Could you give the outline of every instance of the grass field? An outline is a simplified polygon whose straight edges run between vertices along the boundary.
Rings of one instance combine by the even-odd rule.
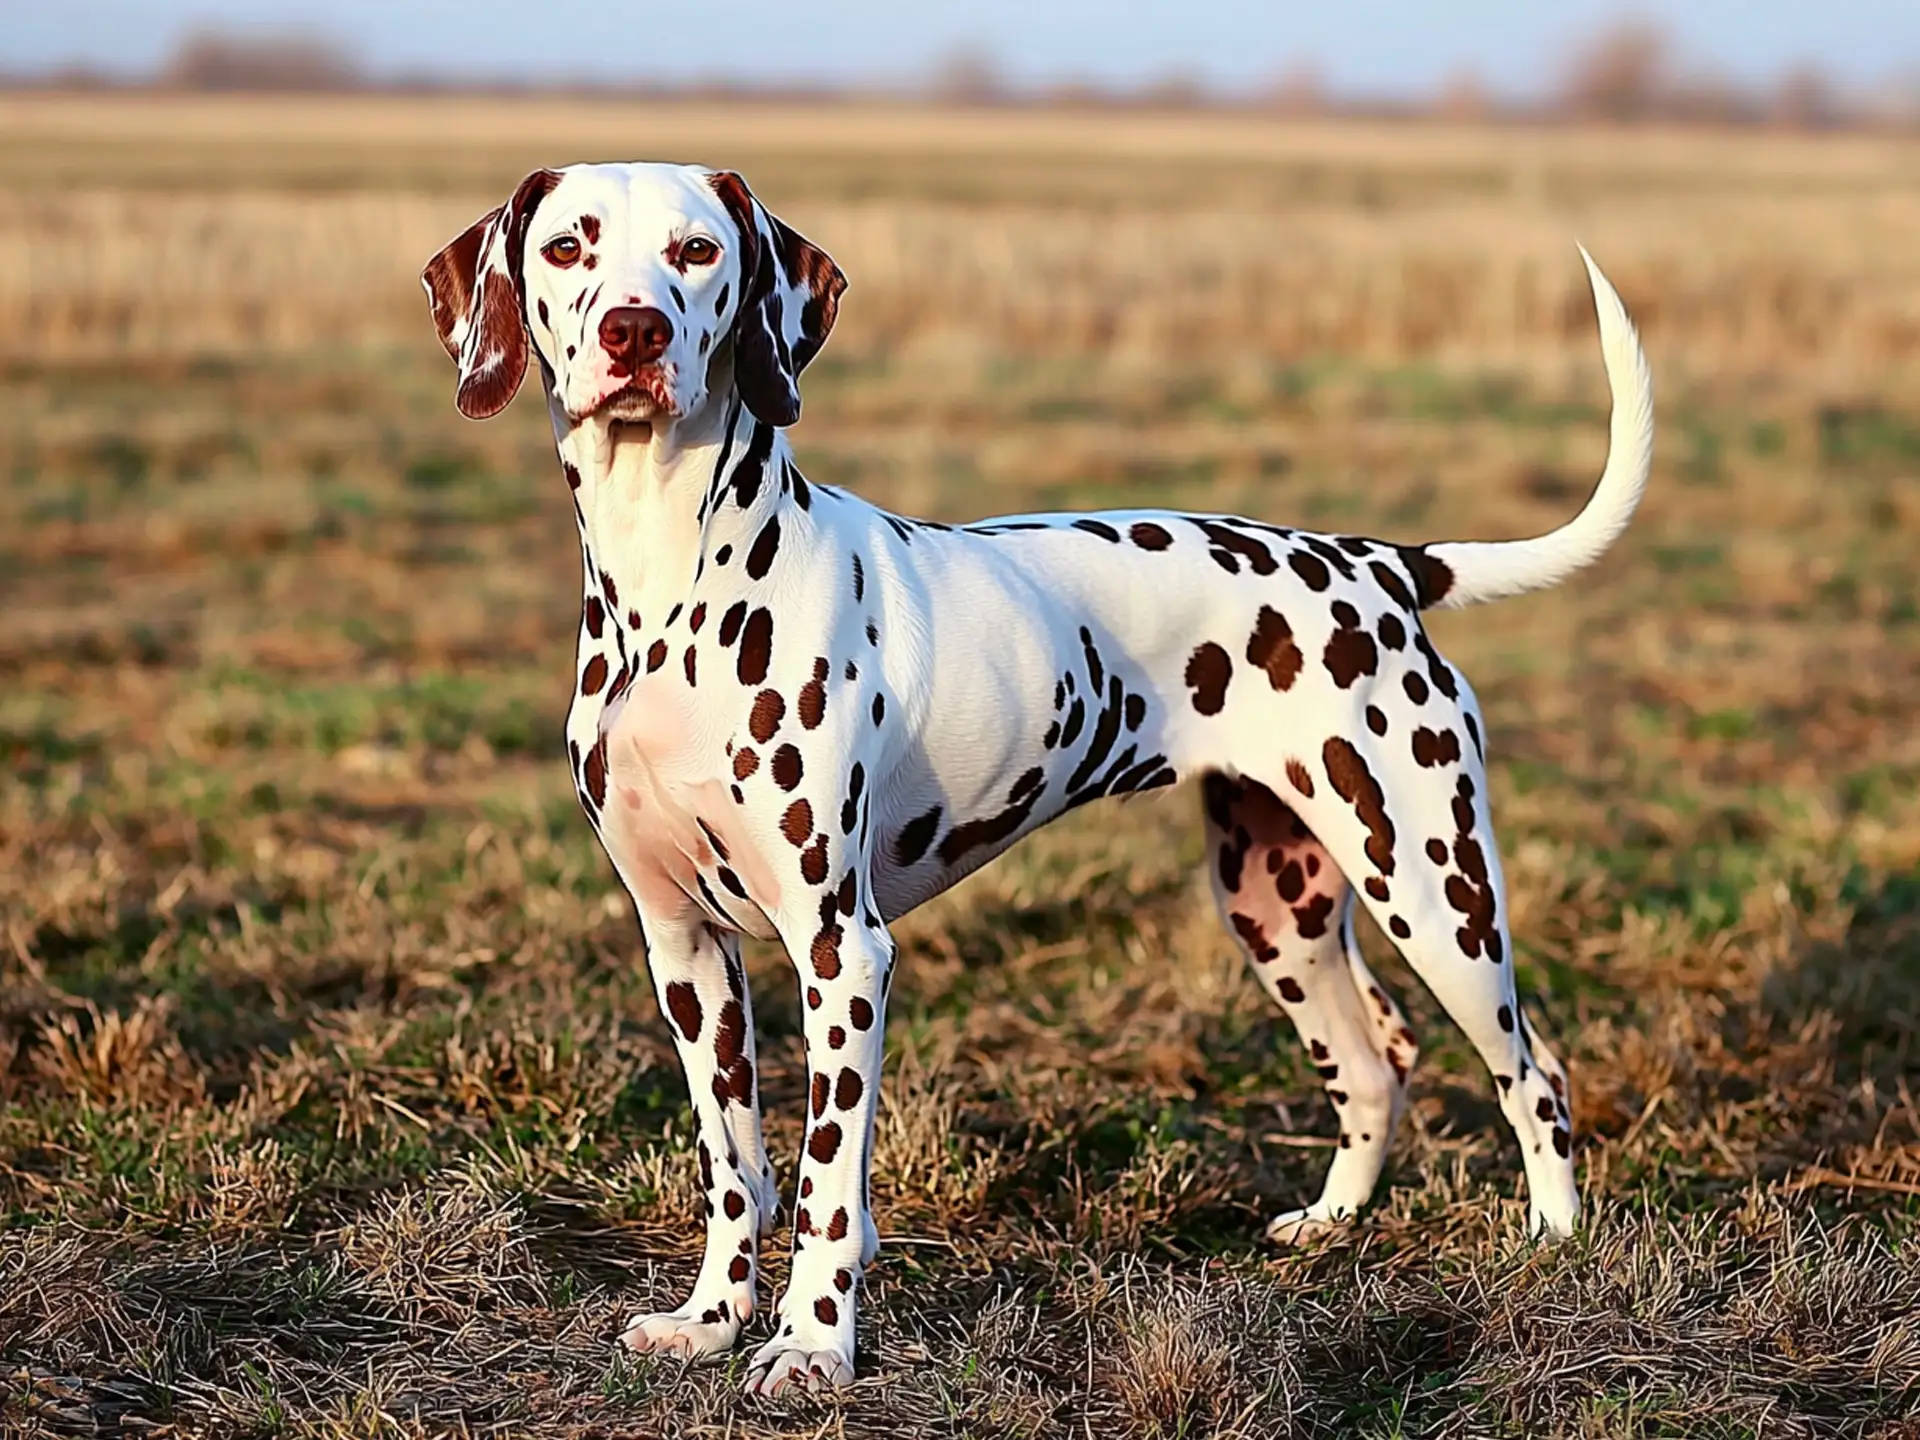
[[[0,101],[0,817],[0,1431],[28,1435],[1183,1436],[1917,1436],[1920,1368],[1920,143],[1855,137],[1413,129],[1184,116],[654,108],[469,101]],[[1522,986],[1572,1073],[1588,1230],[1557,1249],[1525,1242],[1517,1156],[1477,1061],[1376,932],[1365,941],[1425,1042],[1411,1110],[1374,1214],[1313,1252],[1268,1250],[1264,1219],[1315,1195],[1335,1129],[1311,1069],[1213,921],[1188,788],[1073,816],[905,922],[874,1186],[884,1247],[861,1319],[861,1382],[841,1400],[742,1404],[738,1372],[622,1358],[611,1342],[627,1312],[677,1303],[698,1259],[698,1202],[683,1088],[625,901],[575,805],[559,743],[576,621],[578,552],[543,413],[525,398],[490,426],[461,422],[414,277],[426,256],[537,163],[642,156],[726,163],[843,264],[853,283],[794,438],[810,474],[945,521],[1044,506],[1171,504],[1412,540],[1532,534],[1576,510],[1604,458],[1606,398],[1575,237],[1590,245],[1643,325],[1661,399],[1657,469],[1636,525],[1602,565],[1557,592],[1434,622],[1485,702]],[[771,1140],[789,1178],[806,1082],[791,971],[766,947],[751,951]]]

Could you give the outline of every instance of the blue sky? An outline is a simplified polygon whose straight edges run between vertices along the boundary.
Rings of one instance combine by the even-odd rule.
[[[1547,86],[1577,39],[1629,11],[1603,0],[1386,0],[976,0],[963,4],[906,0],[585,0],[230,0],[7,0],[0,21],[0,69],[37,69],[76,61],[119,72],[150,69],[191,24],[309,27],[346,42],[372,69],[540,78],[719,77],[741,80],[900,80],[923,74],[958,45],[982,46],[1023,83],[1073,78],[1128,84],[1183,70],[1227,86],[1259,84],[1299,62],[1312,62],[1336,89],[1387,95],[1423,92],[1470,66],[1499,92],[1525,97]],[[1878,84],[1920,65],[1920,0],[1670,0],[1631,11],[1664,26],[1684,56],[1746,79],[1766,78],[1793,61],[1813,60],[1849,84]]]

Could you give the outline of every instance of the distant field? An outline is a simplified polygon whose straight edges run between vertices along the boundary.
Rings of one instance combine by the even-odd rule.
[[[0,1432],[32,1434],[467,1435],[881,1436],[1920,1435],[1920,1242],[1920,142],[1841,136],[1409,128],[1220,117],[387,101],[0,100],[0,849]],[[1518,1163],[1477,1061],[1377,933],[1366,940],[1426,1045],[1381,1205],[1339,1242],[1291,1255],[1258,1242],[1266,1217],[1315,1194],[1334,1128],[1312,1071],[1213,921],[1187,789],[1070,819],[906,921],[874,1188],[883,1249],[863,1318],[860,1383],[843,1402],[740,1406],[735,1375],[616,1356],[619,1319],[678,1296],[699,1254],[689,1118],[628,908],[572,799],[559,745],[577,606],[577,551],[543,412],[523,400],[490,426],[460,421],[414,276],[427,256],[536,164],[644,156],[728,164],[845,266],[853,285],[794,438],[810,474],[947,521],[1033,507],[1168,504],[1408,539],[1523,535],[1577,509],[1604,458],[1606,397],[1575,238],[1592,248],[1645,328],[1663,426],[1649,500],[1613,556],[1560,591],[1435,622],[1486,704],[1521,975],[1536,1017],[1572,1066],[1588,1235],[1553,1251],[1523,1242]],[[752,952],[771,1138],[791,1180],[805,1074],[790,970],[766,947]]]

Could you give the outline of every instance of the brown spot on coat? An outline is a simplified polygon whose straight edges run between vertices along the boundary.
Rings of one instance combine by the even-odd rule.
[[[1231,662],[1225,650],[1209,640],[1196,647],[1188,661],[1185,671],[1185,682],[1193,694],[1192,699],[1195,710],[1202,715],[1209,716],[1219,713],[1223,706],[1232,671]]]
[[[1369,833],[1365,848],[1366,855],[1383,876],[1394,872],[1394,827],[1387,813],[1384,793],[1359,751],[1343,737],[1336,736],[1327,740],[1323,747],[1322,762],[1335,792],[1352,806]]]
[[[604,655],[596,654],[589,661],[582,673],[580,681],[580,694],[585,697],[597,694],[604,685],[609,673],[609,668]]]
[[[1418,764],[1425,769],[1456,763],[1462,758],[1458,738],[1450,728],[1437,732],[1425,727],[1415,729],[1412,739],[1412,753]]]
[[[1397,546],[1399,556],[1412,578],[1419,608],[1426,609],[1438,604],[1450,591],[1454,582],[1453,572],[1447,564],[1430,554],[1425,546]]]
[[[940,859],[952,866],[976,847],[996,845],[1016,834],[1029,818],[1042,789],[1041,782],[1044,772],[1036,767],[1015,784],[1013,795],[1017,798],[998,814],[956,824],[942,840],[939,847]]]
[[[1172,544],[1172,537],[1168,530],[1155,522],[1141,521],[1132,525],[1128,533],[1134,545],[1144,550],[1155,552],[1167,549]]]
[[[1405,610],[1412,611],[1417,608],[1413,598],[1400,574],[1381,561],[1375,560],[1369,563],[1369,569],[1377,584],[1398,604]]]
[[[1432,646],[1422,629],[1416,627],[1413,637],[1415,648],[1420,651],[1427,665],[1428,678],[1435,689],[1451,701],[1459,696],[1458,682],[1451,668]]]
[[[779,693],[772,689],[764,689],[757,695],[749,716],[749,731],[754,739],[763,744],[770,740],[776,732],[784,716],[785,702]]]
[[[757,686],[765,681],[770,665],[773,623],[771,612],[763,606],[752,611],[745,623],[738,655],[737,672],[740,684]]]
[[[1268,963],[1278,958],[1280,951],[1269,942],[1263,926],[1254,917],[1238,912],[1232,912],[1229,918],[1233,927],[1254,959],[1261,963]]]
[[[817,1162],[823,1164],[831,1162],[837,1153],[841,1142],[842,1133],[838,1123],[828,1121],[814,1127],[808,1141],[808,1154]]]
[[[1359,612],[1347,601],[1338,601],[1332,609],[1338,626],[1328,640],[1323,653],[1324,665],[1340,689],[1350,689],[1360,676],[1375,674],[1378,661],[1378,650],[1372,635],[1359,627]]]
[[[850,1067],[843,1067],[836,1082],[834,1096],[835,1106],[844,1111],[853,1109],[860,1101],[864,1092],[864,1083],[858,1072]]]
[[[1301,550],[1291,550],[1287,557],[1289,565],[1306,585],[1315,592],[1325,592],[1331,583],[1331,575],[1326,563],[1316,556]]]
[[[1471,780],[1463,775],[1458,779],[1453,807],[1457,831],[1452,853],[1457,873],[1448,877],[1444,889],[1450,905],[1464,917],[1456,936],[1461,949],[1468,958],[1483,957],[1497,964],[1501,960],[1503,948],[1497,922],[1495,894],[1484,852],[1472,833],[1476,817],[1472,804],[1473,788]]]
[[[800,866],[803,879],[810,885],[820,885],[826,880],[829,868],[828,849],[828,837],[823,833],[816,836],[813,846],[802,852]]]
[[[1193,522],[1207,535],[1212,547],[1209,554],[1230,573],[1237,573],[1238,565],[1234,557],[1244,559],[1253,573],[1263,576],[1273,574],[1279,566],[1266,544],[1234,527],[1216,520],[1197,519]]]
[[[805,845],[813,831],[813,813],[809,802],[804,797],[794,801],[784,814],[780,822],[780,830],[787,840],[797,848]]]
[[[1333,896],[1318,893],[1303,906],[1294,907],[1292,911],[1297,931],[1303,939],[1319,939],[1327,933],[1334,906]]]
[[[744,1055],[745,1030],[743,1009],[738,1001],[730,999],[721,1008],[715,1034],[715,1053],[717,1061],[723,1068]]]
[[[689,982],[677,981],[668,984],[665,990],[666,1007],[674,1023],[686,1041],[691,1042],[698,1040],[703,1021],[703,1012],[694,986]]]
[[[1290,625],[1280,613],[1264,605],[1260,609],[1246,649],[1246,660],[1265,672],[1274,690],[1284,692],[1290,688],[1302,668],[1304,661]]]
[[[1244,828],[1237,828],[1236,833],[1223,840],[1219,848],[1217,868],[1223,888],[1229,893],[1238,893],[1242,881],[1245,856],[1251,841]]]
[[[746,572],[751,579],[758,580],[766,578],[778,549],[780,538],[780,528],[777,515],[768,519],[750,548],[745,561]]]
[[[942,817],[942,808],[937,805],[904,825],[894,840],[894,859],[902,869],[918,862],[930,848]]]
[[[1300,900],[1306,892],[1306,877],[1300,862],[1289,858],[1277,871],[1275,877],[1275,890],[1280,899],[1290,905]],[[1270,860],[1279,858],[1281,851],[1273,851]]]
[[[1290,783],[1303,798],[1312,798],[1315,792],[1314,781],[1302,762],[1291,757],[1286,763],[1285,770]]]
[[[809,730],[816,729],[823,721],[826,702],[826,677],[828,665],[825,659],[817,659],[813,678],[802,686],[797,699],[796,712],[804,728]]]
[[[784,744],[775,751],[771,764],[771,773],[777,785],[783,790],[790,792],[796,788],[803,778],[804,768],[800,751],[791,744]]]
[[[582,778],[588,793],[596,807],[603,807],[605,802],[607,776],[605,747],[606,743],[604,733],[587,754],[582,765]]]
[[[817,976],[822,980],[830,981],[838,977],[842,968],[839,953],[839,946],[844,931],[836,924],[827,924],[816,936],[810,949],[810,961]]]

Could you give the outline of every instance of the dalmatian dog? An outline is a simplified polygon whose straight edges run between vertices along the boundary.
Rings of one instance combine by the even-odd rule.
[[[1353,1215],[1370,1198],[1406,1098],[1416,1039],[1355,944],[1354,901],[1364,904],[1485,1059],[1524,1159],[1533,1231],[1568,1234],[1578,1215],[1566,1074],[1519,1007],[1485,771],[1485,725],[1471,688],[1427,639],[1421,615],[1550,586],[1598,557],[1629,522],[1648,476],[1652,435],[1651,380],[1618,296],[1588,258],[1613,406],[1610,456],[1588,506],[1564,527],[1534,541],[1413,545],[1161,510],[1019,516],[954,527],[896,516],[800,474],[785,432],[801,415],[800,375],[831,334],[846,282],[830,256],[763,209],[738,174],[672,164],[598,164],[535,172],[430,261],[422,277],[466,417],[487,418],[509,404],[535,358],[580,536],[584,581],[567,749],[578,798],[637,909],[653,981],[688,1079],[707,1222],[704,1258],[686,1304],[631,1320],[623,1338],[633,1349],[702,1357],[728,1353],[755,1312],[759,1244],[779,1205],[758,1107],[755,1037],[740,937],[778,939],[798,972],[809,1077],[788,1286],[745,1382],[750,1393],[850,1384],[855,1372],[855,1296],[878,1245],[867,1189],[897,919],[1048,822],[1091,801],[1198,780],[1214,894],[1229,932],[1308,1048],[1340,1124],[1338,1146],[1318,1200],[1272,1221],[1270,1236],[1293,1242]]]

